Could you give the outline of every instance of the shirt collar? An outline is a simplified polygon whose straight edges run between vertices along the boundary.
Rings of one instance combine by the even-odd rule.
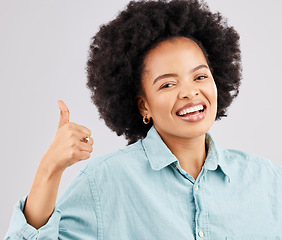
[[[230,172],[226,164],[225,159],[223,152],[225,150],[221,149],[218,145],[217,146],[213,139],[209,133],[207,133],[206,136],[206,143],[208,151],[207,157],[205,161],[204,166],[205,169],[214,171],[215,170],[218,168],[223,172],[228,179],[229,183],[231,181]]]
[[[176,161],[178,161],[176,157],[174,156],[170,150],[162,140],[160,136],[156,130],[154,126],[152,126],[150,130],[148,132],[146,138],[142,139],[142,144],[148,158],[151,166],[153,170],[160,170],[167,166]]]
[[[142,144],[152,169],[155,170],[160,170],[164,168],[173,163],[178,161],[176,157],[172,153],[170,150],[162,140],[160,136],[153,125],[148,132],[146,138],[142,139]],[[227,167],[224,160],[223,154],[223,150],[217,146],[209,133],[206,133],[206,142],[208,150],[207,157],[204,164],[205,169],[214,171],[219,167],[222,172],[228,177],[230,183],[230,175]]]

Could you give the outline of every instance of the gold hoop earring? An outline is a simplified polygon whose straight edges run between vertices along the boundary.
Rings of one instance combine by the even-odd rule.
[[[144,115],[143,118],[143,123],[145,124],[149,124],[150,120],[150,118],[147,118],[147,115]]]

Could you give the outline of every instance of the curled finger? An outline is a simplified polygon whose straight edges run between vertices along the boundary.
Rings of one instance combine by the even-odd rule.
[[[86,137],[82,137],[81,141],[88,144],[93,145],[94,140],[92,140],[94,139],[89,136],[84,136]]]
[[[79,155],[78,161],[85,160],[89,158],[90,158],[90,152],[86,151],[81,151]]]
[[[85,151],[90,153],[94,150],[93,149],[92,145],[89,144],[84,142],[81,142],[79,146],[80,151]]]

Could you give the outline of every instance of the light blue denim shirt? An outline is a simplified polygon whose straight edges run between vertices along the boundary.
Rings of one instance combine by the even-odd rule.
[[[161,139],[153,126],[146,138],[128,146],[124,149],[108,155],[93,159],[87,165],[73,181],[57,203],[53,213],[46,225],[37,230],[27,224],[22,212],[25,198],[17,203],[6,238],[14,240],[21,239],[79,239],[83,240],[92,239],[106,240],[110,239],[133,240],[188,240],[192,239],[207,240],[233,239],[240,240],[265,239],[269,240],[282,239],[282,167],[266,159],[238,151],[221,149],[215,144],[210,135],[206,134],[208,154],[203,167],[196,180],[181,168],[178,161]]]

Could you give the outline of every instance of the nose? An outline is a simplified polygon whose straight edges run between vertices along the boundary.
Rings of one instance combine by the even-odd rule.
[[[199,89],[195,87],[193,83],[186,83],[188,84],[183,84],[181,87],[181,89],[179,93],[179,99],[193,99],[194,97],[199,95]]]

